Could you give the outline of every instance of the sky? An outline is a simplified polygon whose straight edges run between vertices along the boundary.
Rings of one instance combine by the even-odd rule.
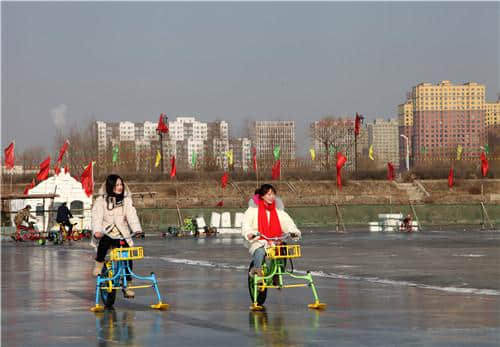
[[[499,90],[499,2],[433,2],[315,2],[1,2],[2,104],[1,111],[2,149],[16,139],[16,154],[32,146],[43,146],[53,152],[56,130],[87,125],[91,120],[142,122],[148,120],[156,122],[162,111],[171,118],[194,115],[202,121],[229,120],[232,135],[242,136],[246,120],[291,119],[296,121],[297,151],[304,155],[309,147],[308,132],[310,122],[326,116],[352,116],[358,111],[368,120],[397,117],[397,105],[405,101],[406,95],[417,83],[449,80],[456,84],[472,81],[486,85],[486,101],[495,101]]]

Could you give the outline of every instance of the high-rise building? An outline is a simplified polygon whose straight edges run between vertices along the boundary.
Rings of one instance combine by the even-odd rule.
[[[108,122],[96,121],[93,125],[93,130],[94,136],[97,146],[98,160],[100,164],[99,167],[108,166],[122,166],[139,171],[150,170],[154,162],[156,151],[160,148],[158,135],[156,133],[157,124],[152,122],[147,121],[143,123],[135,123],[127,121],[119,122]],[[164,151],[163,156],[168,158],[168,147],[164,145]],[[113,162],[113,150],[117,150],[117,160]],[[168,141],[168,134],[164,136],[164,141]]]
[[[251,143],[255,146],[257,153],[257,158],[261,167],[270,167],[274,162],[273,150],[278,146],[280,147],[280,157],[282,166],[287,167],[294,164],[296,154],[295,121],[290,121],[279,120],[277,121],[254,121],[250,126]]]
[[[234,138],[230,140],[229,148],[233,151],[233,165],[234,169],[239,170],[247,171],[252,168],[252,162],[251,143],[250,139],[246,138]]]
[[[229,126],[227,122],[219,120],[217,121],[208,123],[207,134],[206,146],[205,147],[207,166],[214,166],[218,168],[228,169],[228,159],[226,154],[229,150],[230,146],[229,141]]]
[[[486,110],[485,123],[486,127],[500,125],[500,98],[495,102],[486,102]]]
[[[486,105],[485,100],[485,86],[473,82],[469,82],[462,85],[455,85],[448,81],[442,81],[435,85],[428,83],[422,83],[412,88],[411,97],[413,112],[413,122],[411,143],[412,147],[413,163],[418,164],[428,160],[450,159],[456,155],[456,149],[458,145],[462,146],[462,159],[475,159],[479,156],[480,148],[486,143],[485,120]]]
[[[183,168],[192,167],[192,161],[193,153],[196,152],[197,166],[204,162],[205,156],[205,141],[207,140],[208,132],[208,128],[207,123],[196,121],[195,117],[177,117],[175,121],[169,121],[170,145],[173,149],[173,153],[175,153],[177,162],[177,166]]]
[[[395,119],[388,119],[387,121],[382,119],[375,119],[373,122],[367,125],[368,130],[369,146],[373,146],[374,158],[380,163],[384,163],[391,162],[395,167],[399,167],[399,142],[398,138],[399,136],[398,121]]]

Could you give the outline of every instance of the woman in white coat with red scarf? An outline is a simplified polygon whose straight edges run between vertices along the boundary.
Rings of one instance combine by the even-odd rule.
[[[107,252],[112,247],[120,247],[120,241],[124,241],[124,247],[133,247],[132,232],[136,234],[142,234],[142,230],[136,210],[133,205],[130,191],[120,176],[112,174],[107,177],[106,181],[100,189],[92,209],[92,226],[93,234],[92,245],[97,248],[96,263],[93,272],[93,276],[98,276],[101,272]],[[124,293],[125,297],[134,297],[135,293],[132,289],[127,289]],[[96,240],[99,240],[98,245],[94,245]],[[132,269],[132,261],[130,261],[130,266]],[[132,278],[127,279],[129,282]]]
[[[263,276],[262,268],[261,266],[265,257],[265,249],[270,246],[269,242],[257,234],[265,235],[267,238],[280,237],[284,233],[290,233],[291,237],[296,239],[300,238],[301,234],[292,219],[284,210],[283,204],[280,199],[276,197],[276,190],[271,184],[263,184],[260,188],[255,191],[255,194],[249,202],[249,207],[244,215],[242,227],[242,233],[245,240],[245,244],[249,249],[249,253],[252,255],[254,267],[250,270],[250,275],[256,275]]]

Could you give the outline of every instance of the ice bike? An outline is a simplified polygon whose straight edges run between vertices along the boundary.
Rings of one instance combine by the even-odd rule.
[[[158,286],[158,280],[152,271],[150,276],[140,276],[134,273],[130,267],[130,261],[144,258],[143,247],[123,247],[126,242],[120,241],[120,247],[111,249],[110,259],[104,263],[101,273],[96,280],[96,288],[95,305],[89,309],[93,312],[101,312],[106,308],[112,308],[115,302],[117,290],[135,289],[153,287],[158,300],[156,304],[149,305],[152,308],[162,310],[168,309],[168,303],[163,303]],[[129,285],[128,276],[141,281],[146,281],[151,283],[144,285]]]
[[[36,229],[35,228],[35,223],[33,222],[28,222],[29,226],[19,225],[16,227],[16,231],[14,235],[11,237],[16,241],[30,241],[28,240],[36,241],[40,240],[42,237],[42,233]]]
[[[252,311],[260,311],[264,310],[264,305],[267,295],[267,289],[272,288],[276,289],[311,286],[314,299],[314,303],[308,305],[309,308],[314,309],[321,310],[326,308],[326,304],[320,303],[317,291],[314,285],[312,276],[309,271],[304,275],[297,275],[293,273],[293,263],[292,259],[301,257],[300,245],[296,244],[287,244],[283,241],[291,237],[289,233],[285,234],[280,237],[272,238],[268,238],[258,232],[257,237],[261,237],[271,243],[270,247],[266,248],[266,256],[262,265],[263,276],[255,275],[250,275],[250,271],[254,265],[253,261],[250,263],[248,275],[248,286],[250,297],[252,304],[249,309]],[[295,279],[302,279],[307,281],[306,283],[284,284],[283,276],[289,276]],[[290,264],[290,270],[286,269],[288,260]]]

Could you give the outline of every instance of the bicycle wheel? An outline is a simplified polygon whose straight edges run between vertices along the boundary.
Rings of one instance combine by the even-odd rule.
[[[252,304],[254,301],[254,296],[253,292],[254,284],[254,277],[249,274],[254,264],[253,261],[250,264],[247,274],[248,278],[248,286],[250,297]],[[267,288],[263,289],[265,290],[257,290],[257,303],[260,307],[265,302],[267,295]]]
[[[109,282],[105,282],[101,284],[100,291],[101,301],[102,299],[103,304],[106,308],[110,308],[113,307],[116,297],[116,289],[109,289]],[[108,270],[108,268],[105,263],[101,271],[101,278],[103,278],[112,277]]]
[[[81,239],[81,234],[77,231],[76,230],[72,232],[72,239],[75,241],[77,241]]]

